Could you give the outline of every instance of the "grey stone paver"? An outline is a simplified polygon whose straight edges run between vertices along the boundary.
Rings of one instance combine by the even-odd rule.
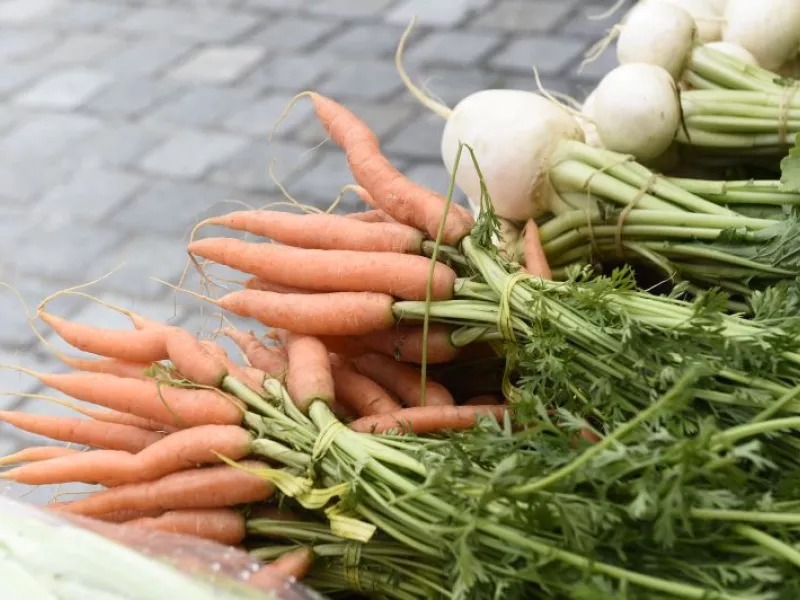
[[[52,157],[67,153],[71,146],[99,129],[101,125],[99,121],[90,117],[76,114],[43,113],[38,116],[27,121],[12,129],[0,142],[0,154],[19,159],[30,157]]]
[[[535,67],[541,75],[554,75],[562,71],[580,58],[587,46],[583,40],[564,39],[559,37],[536,37],[534,38],[524,38],[516,40],[491,60],[491,64],[501,69],[530,72]]]
[[[205,47],[171,72],[170,77],[183,81],[206,83],[229,83],[239,78],[256,64],[264,56],[264,50],[257,46],[247,46],[221,47]]]
[[[576,0],[539,0],[534,4],[527,0],[500,0],[478,17],[474,23],[478,26],[513,32],[549,32],[570,14],[577,3]]]
[[[392,59],[400,35],[414,15],[418,25],[408,40],[405,63],[414,81],[451,107],[470,93],[493,86],[536,90],[531,67],[538,66],[545,87],[575,95],[585,94],[614,63],[614,47],[579,73],[581,56],[624,12],[601,21],[587,19],[607,8],[605,0],[0,0],[0,280],[19,288],[28,306],[34,306],[50,293],[115,271],[88,290],[101,298],[166,321],[174,316],[174,292],[151,277],[176,283],[186,264],[185,244],[192,227],[201,219],[243,206],[265,206],[285,200],[268,169],[297,201],[326,208],[352,179],[344,156],[313,116],[309,99],[300,99],[268,141],[274,123],[294,95],[311,88],[338,99],[374,129],[389,160],[415,180],[444,195],[449,179],[439,156],[439,139],[444,122],[415,101],[402,85]],[[0,360],[46,370],[64,368],[32,333],[20,301],[6,288],[0,289]],[[126,318],[77,296],[59,296],[48,308],[56,314],[101,326],[127,327]],[[177,316],[172,320],[210,338],[221,324],[219,312],[206,302],[179,293]],[[66,414],[68,410],[46,401],[0,396],[0,407],[17,406],[35,412]],[[34,440],[0,425],[0,455]],[[36,390],[37,383],[0,369],[0,389]],[[363,201],[347,192],[337,210],[364,210]],[[64,488],[42,488],[26,498],[42,503]],[[200,276],[192,272],[184,284],[191,290],[201,290]],[[49,343],[63,349],[64,345],[39,324]],[[209,270],[220,278],[232,276],[225,269]],[[222,234],[210,228],[201,235]]]
[[[203,86],[189,88],[166,101],[152,111],[148,117],[157,122],[164,122],[186,127],[205,127],[217,125],[232,113],[248,104],[253,98],[253,94],[248,90],[235,88]]]
[[[144,157],[139,164],[141,169],[150,173],[176,177],[191,178],[202,176],[211,168],[222,162],[244,146],[246,142],[241,137],[225,134],[207,132],[185,131],[176,135]]]
[[[56,73],[44,79],[18,96],[15,100],[20,105],[29,107],[59,109],[74,109],[82,105],[90,98],[101,90],[108,82],[107,76],[101,72],[84,68],[75,68]]]
[[[87,167],[77,171],[71,179],[50,189],[34,207],[33,213],[36,218],[45,221],[66,221],[79,220],[99,223],[113,213],[127,200],[145,186],[146,179],[141,175],[105,168]]]
[[[0,5],[0,23],[7,24],[24,24],[34,22],[44,18],[51,14],[55,11],[64,7],[68,3],[64,0],[9,0]]]

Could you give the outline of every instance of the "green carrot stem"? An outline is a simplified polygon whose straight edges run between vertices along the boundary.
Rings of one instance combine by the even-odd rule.
[[[737,521],[766,524],[787,525],[800,525],[800,513],[763,512],[755,511],[734,510],[720,509],[706,509],[692,508],[689,512],[690,518],[701,520],[724,521]]]
[[[800,551],[776,538],[768,534],[746,525],[737,525],[733,528],[738,534],[750,540],[771,551],[776,555],[793,564],[797,567],[800,567]]]
[[[494,524],[479,522],[478,527],[487,534],[506,541],[519,547],[529,549],[543,558],[554,559],[582,570],[605,575],[647,589],[671,595],[680,598],[695,600],[707,600],[712,597],[718,600],[747,600],[746,597],[724,593],[716,593],[711,590],[671,581],[621,568],[557,548],[549,544],[534,538]]]

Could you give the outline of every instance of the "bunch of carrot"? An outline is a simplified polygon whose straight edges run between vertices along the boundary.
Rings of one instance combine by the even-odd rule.
[[[446,324],[406,324],[393,308],[398,301],[451,300],[460,286],[457,245],[475,226],[469,212],[405,178],[381,154],[376,137],[354,114],[328,98],[311,93],[314,109],[334,141],[344,149],[362,198],[372,205],[372,211],[347,215],[241,211],[206,220],[197,226],[217,225],[271,239],[273,243],[249,243],[231,238],[192,239],[187,250],[200,268],[199,257],[247,273],[243,288],[211,301],[223,309],[268,326],[273,343],[265,343],[254,334],[230,328],[221,331],[240,348],[244,361],[236,362],[218,343],[200,340],[184,329],[152,321],[129,312],[131,330],[108,330],[64,320],[40,308],[38,317],[69,345],[98,358],[60,357],[75,371],[50,375],[21,369],[56,391],[102,408],[90,409],[72,405],[84,418],[55,417],[3,411],[0,418],[15,427],[62,442],[88,447],[88,452],[61,446],[32,447],[0,460],[0,465],[16,465],[0,477],[31,486],[81,481],[106,487],[79,500],[48,505],[51,510],[141,528],[179,532],[233,545],[242,544],[248,535],[248,517],[291,497],[308,507],[306,472],[328,424],[346,422],[352,435],[398,431],[425,434],[472,427],[485,415],[501,420],[506,413],[499,379],[477,396],[455,382],[495,355],[485,331],[458,330]],[[276,569],[299,577],[309,568],[311,553],[300,551],[283,556],[264,577],[270,580]],[[528,267],[546,276],[546,266],[533,223],[527,246]]]

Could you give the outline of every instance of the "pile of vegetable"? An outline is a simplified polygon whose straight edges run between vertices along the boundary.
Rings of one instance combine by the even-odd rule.
[[[216,342],[124,310],[132,328],[109,330],[63,320],[41,305],[36,316],[67,344],[97,359],[58,354],[73,371],[51,374],[15,367],[61,393],[100,408],[73,405],[82,419],[0,412],[10,425],[69,445],[30,447],[3,459],[3,479],[31,486],[80,481],[104,487],[84,498],[48,504],[48,510],[139,530],[178,532],[240,547],[265,564],[264,575],[291,574],[331,597],[488,599],[492,598],[790,600],[800,595],[800,463],[800,287],[797,236],[800,193],[792,102],[772,102],[797,82],[754,65],[773,68],[779,40],[785,45],[781,61],[797,57],[800,36],[771,36],[772,54],[752,44],[737,24],[743,4],[730,0],[721,20],[716,4],[645,0],[618,27],[621,66],[602,81],[587,112],[561,105],[547,93],[489,89],[467,97],[452,110],[421,95],[401,66],[404,37],[396,54],[401,76],[416,97],[446,119],[441,153],[452,180],[446,197],[413,183],[387,161],[373,132],[344,106],[315,92],[303,92],[332,140],[344,151],[359,195],[370,208],[359,213],[238,211],[199,222],[187,247],[191,262],[210,284],[209,264],[242,273],[241,288],[220,296],[179,289],[252,323],[252,330],[222,329],[242,352],[234,357]],[[662,27],[681,21],[691,34],[683,52],[632,58],[636,21]],[[721,161],[736,179],[701,179],[653,162],[676,144]],[[698,46],[723,38],[750,53]],[[470,198],[472,212],[451,201],[456,185]],[[751,129],[732,147],[727,136],[750,120]],[[604,96],[608,84],[632,93],[615,101]],[[655,104],[657,96],[674,100],[672,109]],[[231,234],[202,237],[209,226]],[[766,168],[773,178],[750,178]],[[605,121],[614,110],[625,121]],[[658,116],[648,130],[646,114]]]

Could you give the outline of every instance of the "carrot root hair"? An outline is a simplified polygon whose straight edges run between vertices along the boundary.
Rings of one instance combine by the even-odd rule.
[[[408,90],[421,104],[445,120],[449,119],[452,114],[452,110],[443,103],[428,96],[412,81],[405,69],[402,62],[402,57],[407,39],[410,35],[415,24],[416,18],[412,18],[402,35],[398,44],[395,55],[395,65],[401,79]]]

